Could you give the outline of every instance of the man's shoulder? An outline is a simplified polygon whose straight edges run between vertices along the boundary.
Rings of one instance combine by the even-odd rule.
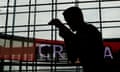
[[[95,27],[95,26],[91,24],[87,24],[88,30],[94,32],[98,32],[100,31],[96,28],[98,27]]]
[[[90,29],[97,29],[98,30],[96,26],[95,28],[95,26],[91,24],[87,24],[87,27]]]
[[[88,24],[86,25],[90,28],[92,28],[95,29],[93,28],[97,29],[94,25],[90,24]]]

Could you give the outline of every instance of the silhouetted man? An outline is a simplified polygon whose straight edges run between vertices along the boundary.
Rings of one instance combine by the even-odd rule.
[[[104,56],[104,48],[101,34],[97,29],[97,28],[90,24],[87,24],[84,20],[82,12],[80,8],[76,7],[71,7],[67,9],[63,12],[63,14],[68,26],[70,27],[70,29],[63,25],[59,19],[54,19],[48,23],[51,25],[54,25],[58,27],[59,28],[59,32],[60,36],[64,39],[66,48],[67,49],[68,59],[73,64],[78,63],[82,64],[83,68],[84,68],[84,72],[102,72],[103,70]]]

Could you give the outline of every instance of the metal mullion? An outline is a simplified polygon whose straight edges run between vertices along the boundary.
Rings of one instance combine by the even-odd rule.
[[[80,1],[76,0],[75,1],[75,6],[78,7],[79,7],[79,3],[78,2]]]
[[[27,44],[27,48],[29,48],[29,44],[30,34],[30,24],[31,14],[30,10],[31,12],[31,0],[29,0],[29,4],[28,9],[29,7],[28,17],[28,21],[27,34],[27,40],[28,38]],[[26,62],[26,72],[30,71],[28,69],[29,64],[28,66],[28,62]],[[28,60],[28,57],[27,58]]]
[[[46,31],[51,31],[51,29],[47,29],[49,30],[35,30],[35,32]],[[28,32],[28,31],[15,31],[15,33],[17,33]],[[11,31],[6,32],[9,33],[11,33]],[[33,32],[33,30],[29,31],[31,32]],[[52,30],[55,31],[55,29]],[[5,32],[0,32],[3,33]]]
[[[51,12],[51,10],[44,10],[42,11],[36,11],[36,13],[42,13],[43,11],[43,13],[47,12]],[[30,12],[29,11],[24,11],[22,12],[16,12],[16,14],[24,14],[28,13]],[[3,15],[7,13],[5,13],[0,13],[0,15]],[[13,12],[9,12],[8,14],[13,14]],[[31,14],[32,13],[34,13],[34,11],[30,11]]]
[[[57,18],[57,0],[55,0],[55,18]],[[55,55],[55,62],[54,66],[55,64],[55,68],[54,72],[56,72],[56,70],[57,64],[56,66],[57,62],[57,55]],[[55,40],[57,40],[57,28],[55,26]]]
[[[9,6],[9,2],[11,1],[8,0],[7,3],[6,15],[5,28],[5,32],[3,32],[7,35],[8,23],[8,18]],[[4,39],[4,47],[6,47],[6,39]]]
[[[105,9],[116,8],[120,8],[120,6],[116,6],[114,7],[101,7],[101,9]],[[95,7],[93,8],[80,8],[83,10],[89,10],[100,9],[96,7]],[[40,11],[36,11],[36,13],[49,12],[53,11],[51,10],[44,10]],[[29,11],[25,11],[21,12],[16,12],[16,14],[17,14],[29,13]],[[60,9],[57,11],[64,11],[64,9]],[[3,15],[7,13],[5,13],[0,13],[0,15]],[[8,14],[13,14],[13,12],[9,12]],[[30,11],[31,13],[34,13],[34,11]]]
[[[102,35],[102,18],[101,7],[101,0],[99,0],[98,4],[99,2],[99,14],[100,26],[100,31]]]
[[[98,1],[80,1],[74,2],[70,1],[72,2],[63,2],[57,3],[58,5],[61,4],[67,4],[80,3],[91,3],[100,2]],[[38,6],[51,5],[53,4],[51,3],[46,3],[42,4],[37,4],[35,5]],[[16,5],[16,7],[25,7],[30,5]],[[8,6],[0,6],[0,8],[6,8]],[[35,4],[31,4],[31,6],[34,6]],[[11,4],[9,7],[13,7]],[[106,1],[101,1],[104,2]]]
[[[8,18],[9,6],[9,2],[11,1],[8,0],[7,3],[6,15],[5,28],[5,34],[7,34],[8,24]],[[4,42],[4,47],[6,47],[6,38]]]
[[[17,25],[13,27],[20,27],[18,28],[23,27],[28,27],[28,25]],[[48,24],[38,24],[36,25],[35,26],[48,26]],[[29,25],[30,27],[34,27],[34,26],[34,23],[33,25]],[[0,28],[5,28],[5,26],[0,26]],[[13,26],[7,26],[7,28],[11,28]]]
[[[51,58],[50,56],[51,62],[50,60],[51,64],[50,69],[51,67],[50,72],[51,72],[55,71],[53,69],[53,50],[52,52],[53,48],[53,44],[51,44],[50,54]],[[52,0],[52,5],[51,10],[52,8],[51,13],[51,19],[55,18],[54,17],[54,0]],[[53,32],[54,34],[53,30],[53,26],[51,26],[51,41],[53,41]]]
[[[76,3],[92,3],[97,2],[99,1],[79,1]],[[53,3],[46,3],[42,4],[37,4],[35,5],[38,6],[51,5],[55,4]],[[70,2],[61,2],[56,4],[72,4],[76,2],[68,1]],[[25,7],[30,5],[16,5],[16,7]],[[0,8],[6,8],[8,6],[0,6]],[[34,6],[35,4],[31,4],[31,6]],[[9,7],[13,7],[11,4]]]
[[[14,28],[15,24],[15,20],[16,12],[16,0],[14,0],[13,13],[12,28],[12,35],[11,33],[12,37],[10,40],[10,48],[13,48],[13,41],[14,33],[15,29],[14,31],[15,26]],[[10,63],[9,70],[10,68],[9,72],[12,72],[12,56],[10,54]]]
[[[52,5],[52,3],[45,3],[43,4],[31,4],[30,6],[36,6],[34,5],[38,6],[41,6]],[[27,5],[16,5],[16,7],[29,7],[29,4]],[[8,6],[0,6],[0,8],[6,8]],[[13,7],[11,4],[9,7]]]
[[[7,30],[8,22],[8,18],[9,6],[9,0],[7,0],[7,4],[6,13],[6,17],[5,26],[5,30],[4,34],[7,34]],[[3,70],[5,65],[4,64],[4,59],[1,59],[0,62],[1,60],[0,65],[0,72],[1,72],[5,71]],[[4,47],[6,47],[6,39],[4,39]]]
[[[109,26],[105,27],[102,27],[102,29],[105,28],[120,28],[120,26]],[[35,32],[46,31],[51,31],[51,29],[47,29],[49,30],[35,30],[35,31]],[[19,33],[26,32],[28,31],[14,31],[14,33]],[[29,30],[31,31],[29,32],[33,32],[34,30]],[[6,32],[9,33],[11,33],[11,31]],[[57,31],[55,29],[52,31]],[[5,32],[0,32],[3,33]]]
[[[113,23],[120,22],[120,20],[116,20],[112,21],[113,20],[109,21],[102,21],[102,23],[108,23],[115,22]],[[48,24],[36,24],[35,26],[48,26]],[[16,25],[18,26],[13,26],[15,27],[27,27],[28,25]],[[99,21],[95,21],[93,22],[87,22],[90,23],[101,23]],[[0,28],[5,28],[5,26],[0,26]],[[7,28],[11,28],[12,26],[7,26]],[[35,27],[33,26],[35,25],[30,25],[31,27]]]
[[[77,0],[75,0],[75,6],[78,7],[79,7],[79,1]],[[79,67],[79,65],[76,65],[76,72],[80,72]],[[81,9],[81,8],[80,7],[80,9]]]
[[[20,56],[19,67],[19,72],[22,72],[22,55]],[[22,48],[24,48],[24,41],[22,41]]]
[[[35,38],[36,36],[36,32],[35,34],[36,30],[36,14],[37,8],[36,3],[37,5],[37,0],[34,0],[35,3],[34,8],[34,19],[33,32],[33,39],[35,50],[35,55],[36,56],[36,51],[37,51],[36,46]],[[33,66],[34,68],[34,72],[37,72],[37,57],[36,57],[35,58],[35,61]]]
[[[5,25],[5,35],[7,32],[8,23],[8,19],[9,7],[9,0],[7,2],[6,16],[6,20]]]

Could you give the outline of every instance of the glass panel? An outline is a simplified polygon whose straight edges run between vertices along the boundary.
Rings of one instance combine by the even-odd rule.
[[[30,8],[27,7],[16,7],[16,12],[21,12],[30,11],[28,9]]]
[[[2,13],[6,13],[6,9],[8,8],[0,8],[0,15],[2,15]]]
[[[14,33],[14,35],[18,36],[27,37],[27,32],[21,32],[17,33]],[[10,33],[9,32],[9,34],[10,34]]]
[[[32,38],[33,38],[33,32],[29,32],[29,37]]]
[[[51,31],[43,31],[41,32],[36,32],[35,36],[36,34],[36,38],[45,39],[51,39]]]
[[[36,28],[34,29],[39,30],[47,30],[51,29],[51,26],[36,26]]]
[[[8,71],[10,66],[4,66],[4,71]]]
[[[8,17],[8,26],[12,26],[13,16],[13,14],[9,14]]]
[[[60,19],[63,23],[67,23],[66,22],[63,15],[63,11],[57,11],[57,18]]]
[[[49,0],[37,0],[37,4],[39,4],[50,3],[53,1]]]
[[[15,70],[13,71],[19,70],[19,66],[12,66],[12,69],[10,70]]]
[[[97,1],[95,0],[77,0],[80,1]]]
[[[33,46],[33,43],[32,42],[24,42],[24,47],[32,47]],[[28,44],[28,43],[30,43]],[[28,45],[29,45],[29,46]]]
[[[4,39],[0,39],[0,47],[3,47],[4,46],[4,42],[5,40]]]
[[[58,4],[57,8],[58,6],[58,11],[60,9],[61,10],[62,9],[63,10],[76,5],[72,4]]]
[[[42,11],[47,10],[51,10],[52,6],[50,5],[46,5],[42,6],[37,6],[37,11]]]
[[[22,47],[22,42],[20,41],[13,41],[13,48],[16,47]]]
[[[97,2],[92,2],[90,3],[79,3],[79,7],[82,9],[83,8],[95,8],[99,7],[99,3]]]
[[[30,13],[30,25],[33,25],[34,23],[34,13]]]
[[[3,33],[1,32],[5,32],[5,28],[0,28],[0,32]]]
[[[36,23],[39,24],[48,24],[48,23],[51,19],[51,12],[46,12],[44,13],[37,13],[36,16],[37,14],[36,19]]]
[[[16,0],[16,4],[19,5],[24,5],[29,4],[29,0]]]
[[[0,15],[0,26],[5,26],[5,25],[6,21],[5,23],[6,19],[6,15]]]
[[[47,39],[52,40],[50,39],[53,38],[54,41],[56,39],[59,40],[64,40],[59,36],[59,32],[57,31],[56,33],[54,30],[53,35],[53,37],[50,36],[52,36],[51,33],[51,31],[44,31],[40,32],[36,32],[36,38],[45,39]],[[57,38],[55,38],[55,33],[56,35]]]
[[[120,8],[112,8],[110,9],[103,9],[102,12],[102,20],[107,21],[120,20],[120,14],[119,16]]]
[[[10,40],[6,40],[5,45],[6,48],[9,48],[10,46]]]
[[[15,27],[14,30],[17,31],[27,31],[28,29],[28,27]]]
[[[106,2],[101,2],[101,6],[104,7],[113,7],[120,6],[120,1],[118,0],[119,1],[115,0],[109,0]],[[102,0],[104,1],[106,0]],[[109,1],[109,2],[108,3],[108,1]]]
[[[75,2],[75,0],[58,0],[58,4],[60,2]]]
[[[16,14],[15,21],[15,25],[27,25],[28,23],[28,14]]]
[[[14,1],[16,0],[10,0],[9,6],[10,5],[14,5]],[[9,0],[7,0],[7,1],[8,1]]]
[[[99,10],[97,9],[93,10],[82,10],[84,17],[85,21],[90,22],[99,21]]]
[[[106,23],[103,23],[103,27],[109,27],[113,26],[117,27],[118,26],[119,27],[120,26],[120,22],[110,22]]]
[[[7,0],[0,0],[0,6],[7,6]]]
[[[8,29],[7,27],[7,32],[11,32],[12,34],[12,28],[10,26]]]
[[[120,28],[109,28],[107,29],[103,29],[103,38],[120,38]]]
[[[94,26],[98,28],[100,28],[100,23],[89,23],[87,24],[92,24]]]

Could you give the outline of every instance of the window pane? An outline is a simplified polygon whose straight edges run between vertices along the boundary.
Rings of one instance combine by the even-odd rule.
[[[25,32],[17,32],[13,34],[17,36],[28,37],[27,34],[29,33]],[[10,33],[9,33],[10,35],[12,34]]]
[[[35,36],[36,34],[36,38],[45,39],[51,39],[52,38],[51,35],[51,31],[42,31],[40,32],[36,32]]]
[[[79,7],[82,8],[98,8],[99,7],[99,3],[97,2],[93,2],[89,3],[90,2],[86,3],[79,3]]]
[[[37,11],[42,11],[47,10],[51,10],[52,6],[50,5],[46,5],[42,6],[37,6]]]
[[[0,6],[6,6],[7,4],[7,0],[0,0]]]
[[[58,2],[75,2],[75,0],[58,0]]]
[[[15,19],[15,25],[27,25],[28,23],[28,14],[16,14]]]
[[[83,13],[85,21],[90,22],[99,21],[99,10],[97,9],[93,10],[83,10]]]
[[[106,21],[119,20],[120,20],[120,14],[119,16],[120,8],[113,8],[115,9],[112,8],[110,9],[103,9],[102,12],[102,20]]]
[[[40,13],[35,14],[37,15],[36,18],[36,23],[39,24],[48,24],[48,23],[51,19],[51,12],[47,12],[43,13],[44,12]]]
[[[0,26],[5,26],[6,20],[6,15],[0,15]]]
[[[101,2],[101,5],[102,7],[115,7],[115,6],[120,6],[120,1],[119,0],[118,1],[115,1],[116,0],[110,1],[108,0],[107,2]],[[108,1],[109,1],[109,2]]]
[[[16,7],[16,12],[23,12],[27,11],[28,13],[29,9],[28,7]]]
[[[17,31],[27,31],[28,27],[15,27],[14,30]]]
[[[16,4],[19,5],[24,5],[29,4],[29,0],[16,0]]]
[[[67,23],[66,22],[63,15],[63,11],[58,11],[57,14],[57,18],[60,19],[63,23]]]
[[[5,28],[0,28],[0,32],[3,33],[1,32],[5,32]]]
[[[51,29],[51,26],[36,26],[35,30],[46,30]]]
[[[12,26],[13,20],[13,14],[9,14],[8,17],[8,26]]]
[[[120,26],[120,22],[107,22],[109,23],[104,23],[102,24],[104,28],[105,27],[110,27],[112,26],[115,27],[113,26],[117,27],[118,26],[119,27]]]
[[[39,4],[50,3],[53,1],[51,0],[37,0],[37,4]]]
[[[103,29],[103,38],[120,38],[120,28],[110,28],[108,29]]]
[[[74,4],[59,4],[58,6],[58,10],[61,9],[63,10],[68,8],[74,6]]]

